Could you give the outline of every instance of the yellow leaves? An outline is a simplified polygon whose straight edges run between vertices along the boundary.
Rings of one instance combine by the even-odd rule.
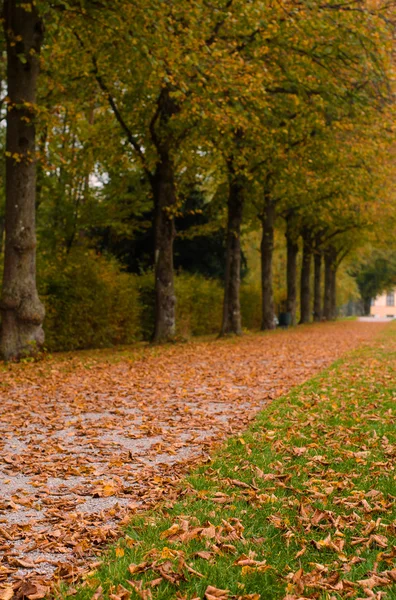
[[[124,541],[126,547],[131,548],[132,548],[138,544],[138,541],[134,539],[129,536],[125,536]]]
[[[252,573],[257,572],[264,572],[272,567],[267,564],[266,560],[259,561],[254,558],[256,552],[250,551],[248,555],[242,554],[233,564],[241,567],[241,572],[242,576],[246,576]]]
[[[146,561],[139,564],[133,564],[133,563],[128,566],[128,570],[130,574],[134,575],[145,572],[149,567],[150,569],[150,563]]]
[[[160,558],[163,559],[173,559],[177,557],[178,556],[178,552],[169,548],[165,546],[162,550],[161,553]]]
[[[170,537],[174,535],[180,531],[180,526],[176,523],[171,526],[171,527],[160,534],[160,538],[163,539],[169,538]]]
[[[113,481],[102,481],[96,482],[96,486],[92,493],[93,497],[100,497],[98,498],[105,497],[103,498],[114,496],[120,489],[120,484],[112,480]]]
[[[22,162],[22,158],[26,158],[24,154],[14,153],[8,152],[10,151],[5,151],[5,156],[9,158],[13,158],[16,163],[18,163]]]

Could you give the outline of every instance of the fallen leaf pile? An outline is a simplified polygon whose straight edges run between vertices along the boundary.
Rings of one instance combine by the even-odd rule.
[[[146,349],[126,352],[106,351],[49,357],[41,363],[0,366],[0,600],[21,599],[38,600],[46,595],[53,581],[61,579],[72,582],[94,567],[103,548],[119,536],[120,527],[127,523],[132,514],[163,501],[170,503],[180,494],[179,479],[194,462],[205,460],[213,444],[243,429],[267,402],[307,379],[347,351],[372,339],[383,325],[349,322],[323,324],[266,336],[252,335],[236,340],[191,343],[173,347]],[[208,561],[217,552],[233,552],[233,541],[243,538],[243,527],[235,521],[228,520],[216,527],[210,523],[192,528],[181,521],[162,535],[171,544],[191,535],[211,540],[211,547],[200,552]],[[301,527],[308,531],[317,526],[327,534],[315,544],[343,557],[343,543],[336,531],[344,531],[350,524],[344,520],[337,523],[332,513],[318,513],[311,504],[301,499]],[[387,549],[386,537],[378,519],[387,502],[381,495],[369,496],[353,493],[347,500],[349,507],[363,506],[369,517],[359,544]],[[275,440],[276,450],[285,457],[300,455],[308,460],[312,470],[311,499],[330,492],[314,481],[326,468],[326,458],[308,452],[314,442],[293,448],[280,440]],[[179,565],[175,570],[173,550],[169,550],[170,556],[154,568],[153,587],[164,579],[176,580],[192,569],[182,555],[178,556]],[[255,506],[272,501],[271,493],[263,493],[236,478],[229,478],[228,485]],[[241,569],[267,569],[266,562],[247,554],[235,559]],[[291,582],[293,589],[309,586],[320,571],[314,569]],[[344,458],[358,463],[367,461],[368,446],[362,451],[359,444],[357,452],[345,449]],[[279,468],[279,472],[266,474],[276,485],[287,486],[290,473]],[[227,591],[208,586],[205,595],[207,600],[231,598]],[[393,571],[373,574],[366,588],[393,577]],[[326,478],[328,489],[349,486],[351,479],[333,482],[330,472]],[[221,492],[213,499],[220,507],[230,503],[230,494]],[[295,535],[274,513],[273,524],[283,532]],[[113,600],[124,600],[129,595],[119,588]],[[327,590],[339,584],[326,573]]]

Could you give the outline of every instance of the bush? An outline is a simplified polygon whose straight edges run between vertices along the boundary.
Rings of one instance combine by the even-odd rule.
[[[240,295],[242,319],[242,327],[251,330],[256,330],[260,328],[261,324],[261,291],[259,282],[249,281],[251,282],[243,282],[241,286],[241,291]]]
[[[44,326],[46,337],[45,347],[50,351],[64,351],[108,347],[119,344],[128,344],[141,340],[150,340],[154,327],[155,302],[154,287],[154,275],[151,271],[139,276],[124,272],[116,260],[81,248],[76,248],[68,255],[64,253],[50,258],[41,253],[38,268],[38,286],[40,296],[46,307]],[[205,278],[201,275],[180,272],[175,276],[177,336],[186,338],[218,333],[221,325],[223,301],[223,286],[219,280]],[[261,310],[260,287],[253,282],[243,282],[241,288],[241,304],[243,327],[249,329],[256,329],[260,327]]]
[[[46,307],[46,316],[44,324],[46,335],[46,347],[50,350],[67,350],[92,348],[131,343],[141,338],[141,319],[137,278],[122,272],[116,261],[99,256],[91,252],[78,249],[67,255],[57,256],[55,260],[40,265],[38,282],[40,295]]]
[[[182,273],[176,276],[175,285],[177,300],[176,312],[177,334],[184,337],[217,333],[220,329],[222,312],[223,292],[221,284],[218,280],[205,278],[200,275]]]

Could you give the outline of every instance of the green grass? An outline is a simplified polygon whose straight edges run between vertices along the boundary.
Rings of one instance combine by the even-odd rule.
[[[396,326],[390,325],[376,343],[353,353],[312,380],[273,402],[259,416],[246,434],[231,440],[214,456],[211,463],[200,468],[183,482],[177,501],[168,503],[151,512],[133,517],[123,537],[105,556],[101,567],[88,575],[72,596],[78,600],[102,597],[116,600],[131,597],[160,600],[204,598],[208,586],[230,591],[220,598],[264,599],[303,598],[331,599],[380,597],[377,592],[385,591],[387,600],[396,600],[396,570],[393,583],[388,571],[395,568],[396,551],[395,504],[396,489],[395,472],[396,453],[395,402]],[[161,577],[162,581],[151,589],[150,582]],[[134,566],[144,564],[142,572],[133,572]]]

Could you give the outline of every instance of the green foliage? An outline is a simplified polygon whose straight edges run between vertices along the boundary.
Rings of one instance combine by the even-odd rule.
[[[47,261],[43,260],[40,271],[39,288],[46,307],[46,316],[44,326],[46,334],[46,347],[50,350],[68,350],[110,346],[114,344],[128,344],[140,338],[140,308],[138,300],[138,288],[136,278],[122,272],[114,260],[77,248],[68,255],[62,254],[58,255],[55,260]]]
[[[223,292],[221,284],[217,280],[204,278],[200,275],[188,274],[181,274],[176,278],[175,287],[178,300],[176,313],[177,319],[177,330],[180,336],[214,334],[218,332],[221,319],[222,310]]]
[[[374,251],[366,260],[352,270],[351,274],[356,278],[356,282],[363,301],[367,304],[373,298],[385,291],[392,289],[396,286],[396,252],[392,251]]]
[[[46,307],[46,316],[44,326],[46,337],[46,348],[51,351],[59,351],[106,347],[118,344],[128,344],[141,340],[150,341],[154,326],[154,276],[152,272],[137,275],[124,272],[116,261],[110,257],[97,255],[81,248],[76,248],[69,254],[60,254],[54,259],[42,258],[39,267],[39,290]],[[217,334],[221,320],[223,300],[223,290],[220,280],[205,278],[201,275],[180,272],[174,281],[178,300],[177,307],[177,336],[184,338],[195,336]],[[242,310],[245,326],[249,329],[259,329],[261,311],[260,288],[255,282],[242,283]]]
[[[241,286],[240,299],[241,305],[242,321],[243,327],[249,330],[256,330],[260,329],[262,316],[261,307],[261,291],[259,281],[246,281]]]
[[[41,255],[39,267],[39,290],[46,307],[46,316],[44,326],[46,337],[46,349],[56,351],[108,347],[118,344],[130,344],[141,340],[150,341],[153,332],[155,312],[154,273],[150,271],[140,275],[126,273],[113,258],[77,247],[68,254],[59,254],[54,258]],[[220,280],[207,278],[201,275],[179,272],[174,280],[177,297],[177,336],[181,338],[217,334],[222,315],[223,301],[223,288]],[[261,289],[258,277],[249,276],[241,285],[241,309],[244,328],[248,330],[259,330],[261,322]],[[285,290],[282,279],[283,249],[275,251],[275,302],[278,312]],[[340,303],[344,303],[355,294],[351,286],[351,278],[344,271],[339,280]]]

